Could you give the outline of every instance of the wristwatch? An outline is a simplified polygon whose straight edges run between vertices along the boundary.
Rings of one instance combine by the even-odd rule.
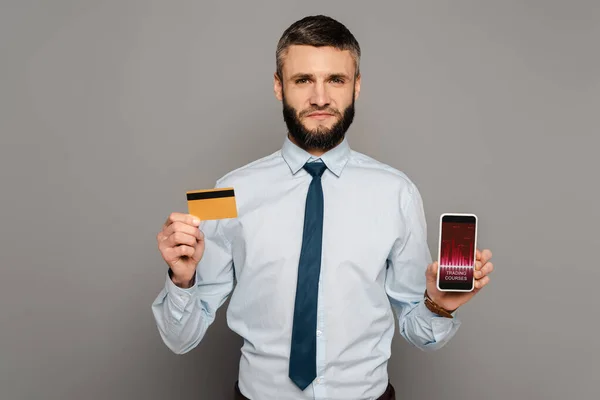
[[[445,309],[434,302],[429,296],[426,289],[424,296],[424,301],[425,305],[430,311],[443,317],[449,318],[453,318],[454,317],[450,314],[453,312],[457,310],[454,310],[450,311]]]

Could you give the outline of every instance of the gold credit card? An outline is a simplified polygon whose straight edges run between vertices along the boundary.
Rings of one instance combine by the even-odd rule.
[[[228,188],[222,188],[190,191],[186,192],[187,197],[188,209],[189,214],[196,216],[201,220],[209,220],[231,218],[237,218],[237,209],[234,190],[231,186]]]

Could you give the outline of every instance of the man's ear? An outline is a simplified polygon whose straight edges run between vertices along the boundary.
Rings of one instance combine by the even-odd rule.
[[[361,76],[360,74],[356,77],[355,82],[355,99],[353,100],[357,100],[359,96],[360,92],[361,82]]]
[[[274,73],[274,93],[276,98],[281,102],[283,98],[282,94],[283,86],[282,88],[282,83],[277,73]]]

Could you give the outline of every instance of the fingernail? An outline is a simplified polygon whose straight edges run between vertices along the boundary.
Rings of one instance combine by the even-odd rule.
[[[198,219],[194,218],[193,220],[193,224],[196,225],[198,225],[200,221]]]

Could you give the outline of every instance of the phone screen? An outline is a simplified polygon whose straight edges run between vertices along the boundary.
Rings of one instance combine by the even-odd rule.
[[[451,290],[471,290],[473,283],[473,274],[475,259],[476,231],[476,217],[472,216],[443,216],[441,224],[440,253],[439,256],[439,285],[440,289]]]

